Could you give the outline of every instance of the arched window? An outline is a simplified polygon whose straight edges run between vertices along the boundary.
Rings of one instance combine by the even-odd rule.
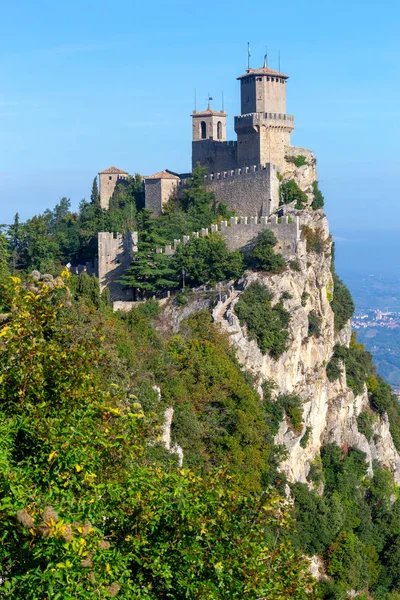
[[[207,137],[207,131],[206,122],[202,121],[201,122],[201,137],[202,139],[206,139]]]
[[[218,140],[222,139],[222,123],[223,122],[219,121],[217,123],[217,138]]]

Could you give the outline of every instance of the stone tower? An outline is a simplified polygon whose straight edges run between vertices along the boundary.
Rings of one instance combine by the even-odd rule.
[[[226,141],[226,120],[227,114],[223,111],[213,111],[211,108],[209,103],[206,110],[200,112],[194,111],[191,115],[192,119],[193,137],[192,135],[193,142],[196,142],[209,139],[221,142]]]
[[[285,148],[290,146],[290,135],[294,129],[294,117],[286,114],[286,84],[288,76],[270,69],[266,64],[260,69],[248,69],[245,74],[239,77],[241,89],[241,115],[235,117],[235,130],[237,134],[237,162],[239,167],[248,165],[272,163],[284,169]]]
[[[192,120],[192,167],[194,168],[198,162],[208,167],[210,172],[215,172],[229,169],[236,160],[236,142],[226,142],[226,119],[228,115],[223,111],[216,111],[211,108],[209,104],[206,110],[198,112],[196,110],[191,114]]]
[[[117,181],[121,179],[127,179],[129,175],[128,172],[124,171],[112,166],[100,172],[99,171],[100,194],[100,204],[102,208],[107,209],[109,208],[110,199],[114,191]]]

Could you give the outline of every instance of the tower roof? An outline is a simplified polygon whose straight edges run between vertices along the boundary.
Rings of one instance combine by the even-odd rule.
[[[211,108],[210,103],[205,111],[196,111],[195,109],[191,115],[193,117],[212,116],[216,116],[225,117],[228,115],[223,110],[221,111],[216,111]]]
[[[150,176],[145,177],[145,179],[180,179],[179,176],[166,170],[160,172],[158,172]]]
[[[247,69],[245,74],[238,77],[237,79],[240,80],[254,75],[265,76],[270,76],[279,77],[285,79],[286,79],[290,78],[286,75],[276,71],[272,69],[267,66],[265,66],[259,69],[253,69],[251,68]]]
[[[128,172],[117,168],[118,167],[112,166],[98,173],[101,174],[123,174],[127,175],[129,174]]]

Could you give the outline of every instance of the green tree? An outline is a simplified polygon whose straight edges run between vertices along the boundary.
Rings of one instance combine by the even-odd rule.
[[[332,575],[340,582],[344,583],[348,589],[360,590],[368,583],[368,566],[363,545],[356,535],[352,532],[347,532],[343,531],[337,537],[331,545],[328,551],[328,574]]]
[[[187,280],[190,284],[195,285],[209,282],[213,284],[217,282],[231,279],[235,279],[241,276],[244,270],[244,265],[243,256],[239,251],[231,252],[227,249],[226,243],[223,237],[215,233],[204,237],[194,238],[186,244],[180,244],[177,249],[176,258],[177,269],[180,273],[183,268],[187,275]]]
[[[97,176],[96,176],[93,181],[91,193],[90,198],[91,204],[96,204],[97,206],[100,202],[100,196],[99,192]]]
[[[220,469],[202,477],[192,471],[167,469],[147,464],[144,459],[156,433],[153,419],[144,412],[139,400],[114,383],[107,365],[114,358],[104,345],[103,327],[82,329],[82,306],[76,307],[62,277],[51,281],[40,279],[34,273],[28,290],[16,277],[1,289],[1,301],[10,310],[0,326],[0,357],[2,385],[0,391],[0,508],[2,519],[0,554],[3,597],[17,599],[50,597],[91,599],[97,596],[144,600],[196,597],[200,600],[267,596],[271,600],[306,600],[312,598],[312,582],[305,559],[289,542],[291,521],[289,509],[276,494],[242,495],[232,484],[232,480]]]
[[[282,255],[275,253],[274,248],[278,241],[272,231],[267,229],[259,234],[257,240],[255,247],[251,253],[248,261],[251,268],[273,273],[282,273],[286,267],[286,263]]]
[[[288,335],[289,313],[283,308],[283,304],[279,302],[273,306],[272,302],[273,296],[267,287],[258,282],[254,282],[249,285],[241,295],[235,307],[235,311],[239,318],[242,326],[246,325],[249,338],[256,340],[260,349],[263,354],[270,353],[272,357],[277,358],[287,349]]]
[[[339,331],[344,327],[354,314],[355,306],[350,292],[342,280],[334,273],[334,283],[333,298],[331,302],[331,306],[334,313],[335,330]]]
[[[146,209],[140,212],[138,223],[140,227],[139,229],[138,252],[134,253],[131,265],[124,274],[119,282],[126,286],[139,290],[145,294],[154,294],[165,289],[177,287],[178,285],[174,256],[157,252],[157,248],[163,248],[166,242],[159,230],[157,220],[152,217],[150,210]]]

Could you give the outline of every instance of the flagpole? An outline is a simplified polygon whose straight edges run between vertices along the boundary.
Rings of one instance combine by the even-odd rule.
[[[250,44],[248,41],[248,53],[247,68],[249,71],[250,67],[250,55],[251,57],[250,48]]]

